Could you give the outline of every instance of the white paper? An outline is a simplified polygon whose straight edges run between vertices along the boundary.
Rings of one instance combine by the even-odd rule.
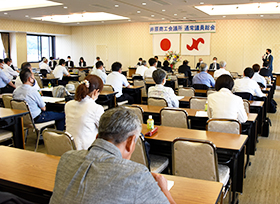
[[[44,91],[51,91],[52,92],[53,91],[53,87],[48,88],[50,87],[46,87],[39,90]]]
[[[184,98],[184,96],[176,96],[178,100],[180,100]]]
[[[208,111],[197,111],[195,116],[198,117],[208,117],[207,112]]]
[[[170,190],[173,186],[174,185],[174,181],[168,180],[167,181],[168,187],[168,191],[170,191]]]
[[[53,103],[65,101],[65,98],[58,98],[54,97],[42,96],[43,101],[46,103]]]

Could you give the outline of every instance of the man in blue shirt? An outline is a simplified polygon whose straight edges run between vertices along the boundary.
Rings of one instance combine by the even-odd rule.
[[[13,98],[19,100],[24,100],[28,103],[31,115],[35,122],[36,123],[41,123],[50,121],[55,120],[57,129],[60,130],[64,130],[65,122],[65,114],[63,113],[54,112],[50,111],[46,111],[46,105],[43,100],[38,91],[32,88],[32,87],[35,82],[34,76],[32,72],[28,69],[23,69],[20,73],[20,78],[23,84],[17,88],[16,89],[13,94]]]
[[[211,75],[207,73],[207,69],[208,67],[206,63],[201,63],[200,68],[200,73],[196,74],[193,78],[193,84],[203,84],[209,87],[214,87],[215,85],[215,81],[213,77]]]
[[[7,76],[1,68],[0,70],[0,85],[1,93],[13,93],[14,89],[16,88],[14,84],[12,82]]]

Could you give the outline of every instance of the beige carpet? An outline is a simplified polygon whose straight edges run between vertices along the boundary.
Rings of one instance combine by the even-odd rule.
[[[270,133],[269,138],[259,137],[259,142],[257,146],[256,156],[250,156],[252,164],[247,170],[247,177],[244,181],[244,190],[242,195],[239,195],[239,203],[244,204],[275,204],[280,203],[280,121],[280,86],[275,92],[274,99],[279,105],[277,113],[268,115],[272,122],[272,126],[270,128]],[[26,148],[28,150],[34,151],[35,138],[35,134],[33,132],[28,138]],[[44,145],[39,145],[38,152],[42,152],[45,153]],[[224,203],[227,203],[228,199],[226,198]]]

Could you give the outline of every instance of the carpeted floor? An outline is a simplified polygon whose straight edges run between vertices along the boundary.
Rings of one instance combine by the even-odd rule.
[[[259,137],[259,142],[257,146],[256,156],[250,156],[252,164],[247,170],[247,176],[244,180],[244,191],[242,195],[239,195],[239,203],[244,204],[275,204],[280,203],[280,121],[280,86],[275,92],[274,99],[279,105],[278,110],[275,114],[268,114],[268,117],[272,120],[272,125],[270,128],[270,133],[268,138],[263,137]],[[27,140],[26,149],[29,150],[34,151],[35,143],[35,135],[32,131]],[[38,152],[46,153],[44,146],[45,145],[39,145]],[[227,203],[228,199],[226,198],[224,203]]]

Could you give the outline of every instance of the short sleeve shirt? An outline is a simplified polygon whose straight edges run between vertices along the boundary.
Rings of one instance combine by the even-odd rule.
[[[116,95],[117,99],[118,98],[122,95],[122,88],[123,86],[127,87],[129,84],[125,76],[122,74],[116,71],[114,71],[108,75],[106,84],[108,84],[112,86],[113,87],[115,92],[119,92]]]

